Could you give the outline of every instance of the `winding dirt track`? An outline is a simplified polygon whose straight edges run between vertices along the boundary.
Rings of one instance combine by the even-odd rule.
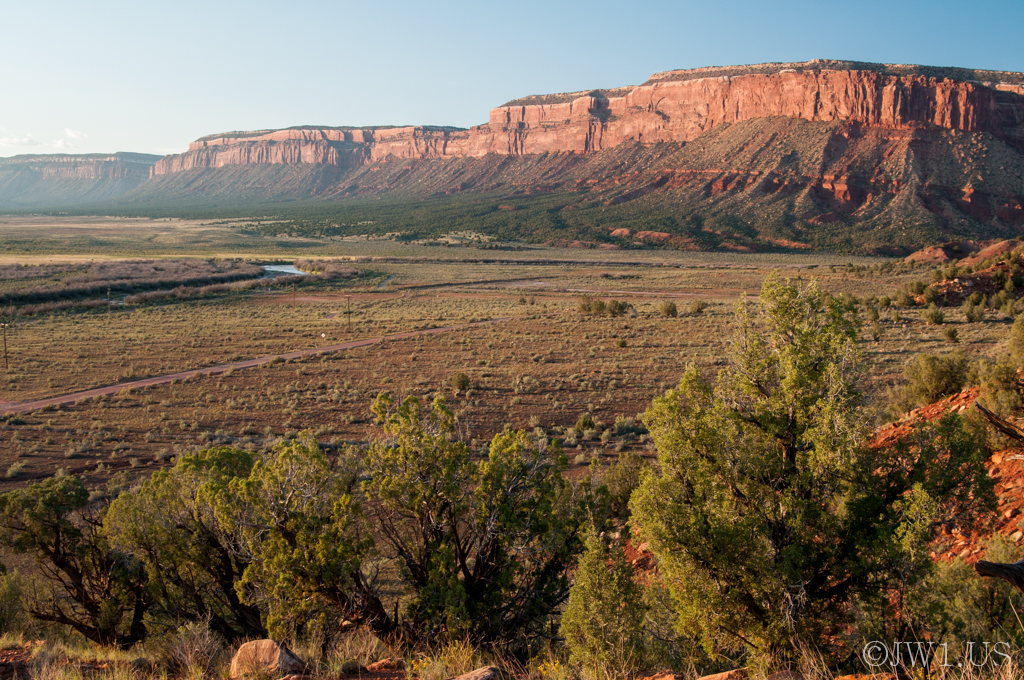
[[[126,382],[29,402],[0,404],[0,414],[22,413],[51,406],[71,404],[80,399],[113,394],[126,389],[170,383],[174,380],[184,380],[195,377],[221,374],[229,370],[255,367],[279,360],[297,359],[367,346],[385,341],[409,338],[424,335],[437,334],[507,321],[514,317],[498,317],[488,320],[450,326],[434,328],[350,341],[324,347],[312,348],[187,371]]]

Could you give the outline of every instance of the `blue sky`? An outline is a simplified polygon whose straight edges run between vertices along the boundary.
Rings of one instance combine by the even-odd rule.
[[[26,153],[137,151],[162,154],[183,151],[192,139],[215,132],[301,125],[447,124],[465,127],[486,122],[490,108],[523,95],[639,84],[654,72],[678,68],[828,58],[1024,71],[1019,31],[1024,21],[1024,2],[984,0],[969,4],[942,1],[796,2],[650,2],[639,5],[620,2],[333,2],[298,0],[291,2],[165,2],[2,0],[0,10],[0,157]]]

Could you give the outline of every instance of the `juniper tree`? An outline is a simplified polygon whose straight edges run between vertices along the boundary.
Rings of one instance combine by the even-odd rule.
[[[787,285],[775,273],[766,280],[757,303],[740,303],[728,362],[712,381],[690,365],[677,388],[656,399],[643,418],[659,451],[660,475],[648,474],[630,502],[634,521],[658,558],[661,572],[673,594],[679,630],[698,637],[708,651],[743,648],[767,655],[791,655],[802,642],[822,642],[848,622],[852,598],[880,595],[906,575],[900,572],[909,543],[908,517],[932,530],[941,522],[965,524],[992,499],[980,450],[955,417],[946,424],[932,449],[908,448],[896,455],[862,446],[865,434],[858,421],[856,324],[842,304],[813,285],[803,288]]]

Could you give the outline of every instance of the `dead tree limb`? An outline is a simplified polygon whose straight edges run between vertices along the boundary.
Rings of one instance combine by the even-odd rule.
[[[975,401],[975,406],[992,426],[1001,433],[1010,438],[1016,441],[1024,441],[1024,431],[1008,421],[1004,420],[987,409],[979,403]]]
[[[999,578],[1006,581],[1022,592],[1024,592],[1024,559],[1013,563],[997,563],[985,561],[979,561],[975,564],[974,568],[977,573],[982,576],[993,577]]]

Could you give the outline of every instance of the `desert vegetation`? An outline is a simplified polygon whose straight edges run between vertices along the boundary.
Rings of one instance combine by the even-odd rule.
[[[858,653],[870,640],[922,638],[960,650],[970,639],[1008,643],[1014,665],[1021,642],[1008,585],[971,574],[969,560],[1013,561],[1019,554],[1010,533],[991,533],[994,517],[1012,528],[1006,483],[992,473],[992,455],[1013,441],[973,410],[900,421],[904,413],[971,390],[990,413],[1011,426],[1021,404],[1016,377],[1024,322],[1014,322],[1016,298],[1002,281],[1003,303],[925,295],[931,268],[891,262],[806,265],[770,274],[771,262],[681,268],[647,264],[543,263],[534,252],[530,263],[382,259],[364,262],[310,257],[296,266],[323,275],[277,291],[239,287],[198,295],[139,296],[111,309],[15,315],[0,400],[22,402],[102,385],[119,385],[112,393],[3,418],[0,523],[7,573],[0,580],[0,611],[12,650],[28,666],[54,668],[65,659],[119,673],[224,674],[230,651],[246,640],[269,636],[288,641],[317,676],[334,677],[388,657],[401,659],[402,673],[443,679],[494,662],[525,678],[609,678],[668,668],[690,677],[747,666],[755,677],[790,668],[810,679],[866,670]],[[133,379],[370,336],[391,337],[374,345],[147,387],[132,386]],[[905,431],[882,447],[873,432],[892,419]],[[433,333],[467,321],[494,318],[497,323]],[[994,666],[972,670],[977,678],[1009,671]],[[941,325],[928,322],[931,303],[945,315]],[[959,331],[956,345],[942,336],[945,327]]]

